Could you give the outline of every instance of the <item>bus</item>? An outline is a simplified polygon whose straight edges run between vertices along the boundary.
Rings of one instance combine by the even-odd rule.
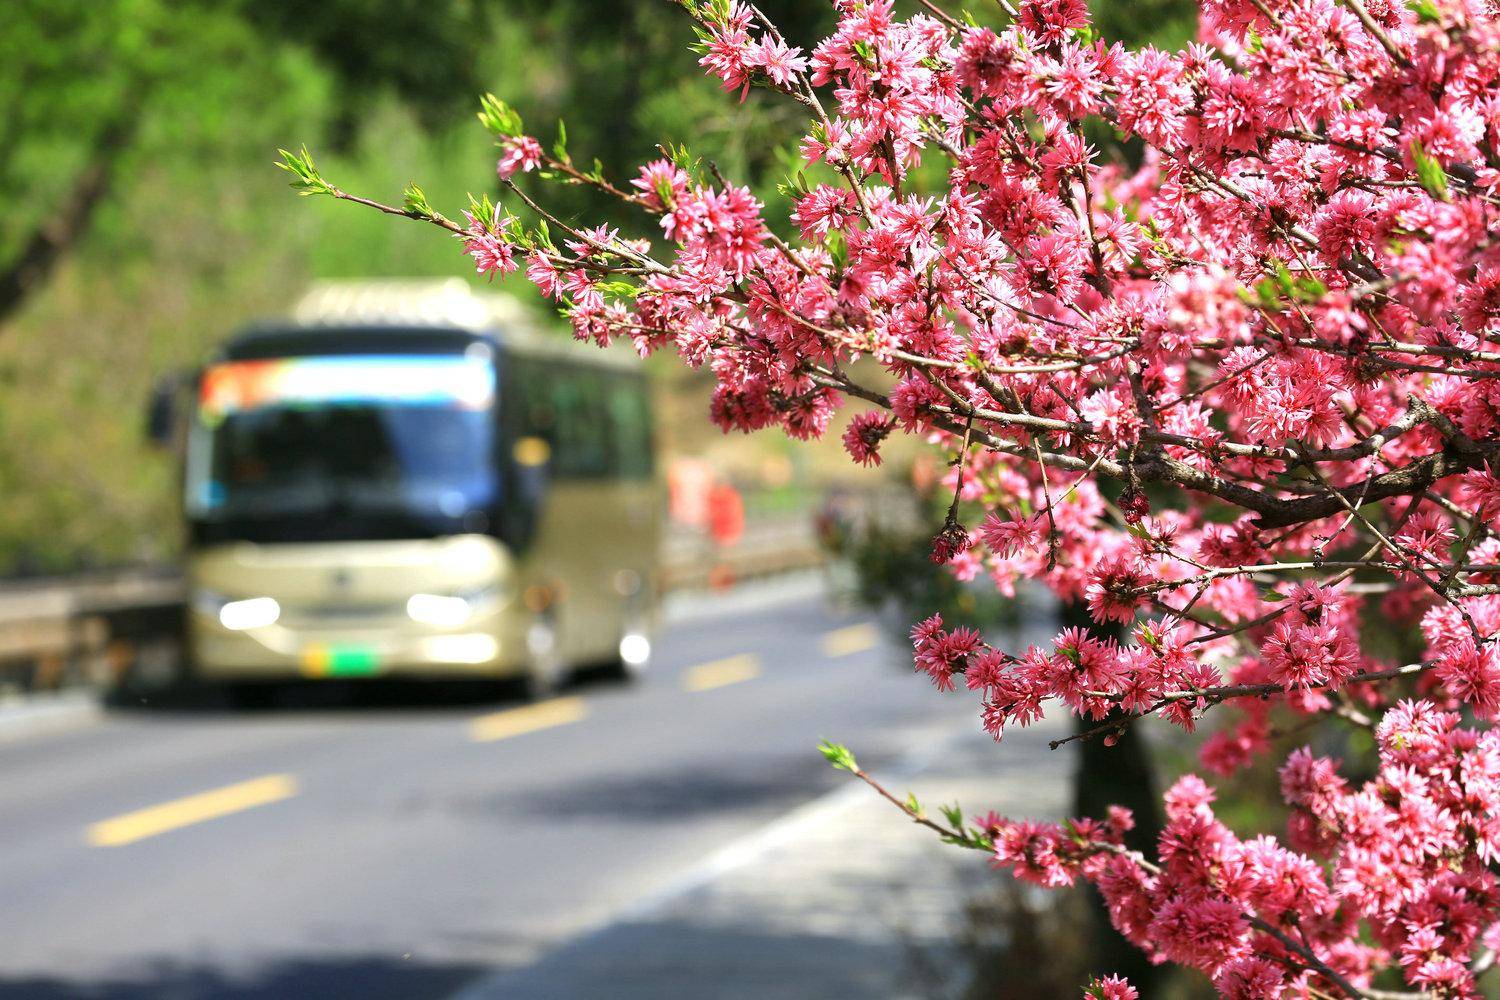
[[[241,331],[188,381],[192,404],[182,421],[158,398],[152,429],[182,442],[188,600],[185,653],[191,675],[252,697],[272,680],[406,676],[505,679],[534,697],[546,696],[577,667],[602,666],[628,679],[645,670],[655,615],[662,495],[656,475],[649,387],[640,360],[624,346],[602,351],[532,327],[516,301],[454,281],[333,283],[315,288],[297,307],[293,321]]]

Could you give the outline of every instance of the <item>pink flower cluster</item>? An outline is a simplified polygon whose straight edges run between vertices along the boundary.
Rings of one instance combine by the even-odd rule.
[[[1404,702],[1388,712],[1377,730],[1381,769],[1358,788],[1339,776],[1333,762],[1304,749],[1293,753],[1281,770],[1281,791],[1291,811],[1287,848],[1268,836],[1240,839],[1214,815],[1212,791],[1198,777],[1182,777],[1166,795],[1167,818],[1154,863],[1121,846],[1130,818],[1118,810],[1103,823],[1080,819],[1064,825],[1012,821],[989,816],[975,821],[994,846],[994,861],[1024,880],[1047,886],[1067,885],[1082,877],[1098,886],[1116,927],[1151,956],[1201,969],[1213,978],[1221,996],[1243,1000],[1369,988],[1375,970],[1395,964],[1409,984],[1435,997],[1478,997],[1469,960],[1500,941],[1493,914],[1500,903],[1500,882],[1491,867],[1500,843],[1500,734],[1459,727],[1458,717],[1427,702]]]
[[[975,26],[931,6],[901,19],[890,0],[835,0],[837,28],[805,57],[749,4],[719,0],[686,5],[699,21],[703,66],[733,92],[762,82],[808,113],[791,219],[767,221],[755,195],[677,154],[648,164],[623,188],[552,162],[529,138],[505,141],[502,176],[545,163],[574,183],[596,183],[655,216],[654,242],[559,223],[561,248],[545,233],[471,225],[459,233],[482,274],[506,273],[524,255],[527,276],[567,314],[581,339],[628,337],[642,354],[666,349],[715,378],[710,416],[726,431],[775,427],[800,440],[826,433],[844,402],[861,401],[841,436],[853,461],[875,466],[891,433],[923,435],[952,456],[953,509],[932,553],[962,580],[988,579],[1005,594],[1034,579],[1118,630],[1119,639],[1068,629],[1049,645],[1012,654],[932,617],[912,631],[917,667],[943,690],[968,689],[995,738],[1057,704],[1108,731],[1150,714],[1190,730],[1218,705],[1228,716],[1202,747],[1205,766],[1227,774],[1270,748],[1278,716],[1326,717],[1378,734],[1380,773],[1354,790],[1326,762],[1296,754],[1283,774],[1293,817],[1292,849],[1266,836],[1242,841],[1215,819],[1206,785],[1186,778],[1173,789],[1158,866],[1119,848],[1123,817],[1065,828],[996,822],[997,857],[1043,885],[1089,877],[1108,897],[1118,926],[1156,957],[1205,969],[1227,997],[1357,995],[1385,967],[1436,997],[1472,995],[1471,958],[1497,938],[1490,820],[1500,788],[1489,729],[1459,728],[1457,712],[1488,725],[1500,706],[1500,14],[1482,0],[1203,0],[1199,41],[1179,51],[1130,50],[1096,36],[1083,0],[1018,0],[1015,17]],[[1110,128],[1142,152],[1127,162],[1091,144]],[[1100,981],[1098,996],[1129,996],[1127,984]]]
[[[1094,980],[1085,990],[1084,995],[1092,1000],[1139,1000],[1140,993],[1122,977],[1112,975],[1104,978]]]
[[[518,172],[529,172],[539,168],[543,158],[543,153],[540,143],[533,137],[523,135],[512,137],[505,137],[502,143],[503,152],[497,166],[497,174],[502,179],[508,179]]]
[[[725,91],[739,90],[743,101],[756,74],[760,74],[778,89],[788,90],[809,65],[798,47],[787,44],[769,23],[757,24],[753,10],[737,0],[728,0],[722,19],[710,22],[705,33],[704,54],[699,63],[722,80]]]
[[[473,214],[466,211],[465,216],[468,224],[461,236],[465,251],[474,261],[477,272],[491,279],[497,274],[503,276],[515,270],[517,266],[512,249],[496,232],[493,225],[487,226]]]
[[[945,630],[940,616],[935,615],[917,625],[912,632],[917,669],[926,673],[940,690],[955,690],[959,674],[967,688],[981,694],[983,725],[998,741],[1009,724],[1025,726],[1042,717],[1045,704],[1055,700],[1081,716],[1100,720],[1116,707],[1131,711],[1155,710],[1190,729],[1206,695],[1223,680],[1217,671],[1191,654],[1184,629],[1174,628],[1155,633],[1147,623],[1140,626],[1141,643],[1125,645],[1096,638],[1083,629],[1069,628],[1057,636],[1050,651],[1033,646],[1018,656],[987,646],[976,631],[968,628]]]

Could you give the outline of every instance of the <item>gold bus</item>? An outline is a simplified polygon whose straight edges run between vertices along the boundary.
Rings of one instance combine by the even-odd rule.
[[[288,324],[254,329],[236,335],[196,377],[185,445],[186,573],[189,589],[186,659],[194,675],[252,695],[273,679],[406,676],[506,678],[541,697],[578,666],[604,665],[629,678],[644,669],[651,651],[661,500],[655,473],[649,389],[638,358],[626,349],[602,351],[532,329],[516,302],[453,282],[335,283],[313,290]]]

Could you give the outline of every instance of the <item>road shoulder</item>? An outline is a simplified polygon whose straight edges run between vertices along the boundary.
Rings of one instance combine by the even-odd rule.
[[[35,695],[0,702],[0,743],[82,726],[98,721],[103,715],[103,709],[99,696],[90,689]]]

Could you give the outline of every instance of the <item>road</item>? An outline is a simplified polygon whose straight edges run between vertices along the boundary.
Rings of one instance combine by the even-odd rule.
[[[429,698],[406,704],[320,699],[245,715],[214,708],[114,711],[95,724],[0,744],[0,998],[388,998],[442,997],[500,967],[522,967],[667,885],[719,847],[841,783],[814,749],[821,736],[844,740],[876,767],[941,731],[974,721],[971,699],[940,695],[900,666],[902,654],[866,619],[835,614],[806,594],[698,614],[661,634],[652,673],[634,686],[584,682],[543,706]]]

